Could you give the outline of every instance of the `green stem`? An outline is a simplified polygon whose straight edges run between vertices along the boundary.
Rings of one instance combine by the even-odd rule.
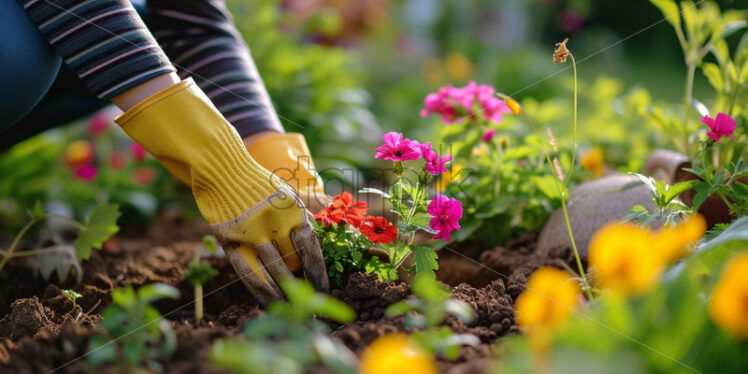
[[[565,186],[568,186],[572,178],[572,175],[575,168],[576,154],[576,141],[578,118],[578,88],[577,69],[575,60],[573,54],[569,53],[569,57],[570,57],[573,69],[574,88],[573,95],[573,122],[572,145],[572,156],[571,165],[565,182]]]
[[[196,327],[200,325],[201,321],[203,318],[203,288],[201,284],[197,284],[194,286],[195,308],[195,315]]]
[[[86,230],[87,228],[86,226],[75,220],[61,215],[49,213],[45,213],[45,217],[50,218],[57,219],[65,222],[75,227],[79,230]]]
[[[36,218],[32,218],[21,230],[15,237],[5,255],[0,262],[0,272],[2,270],[9,259],[13,257],[13,252],[16,248],[21,239],[31,227],[40,220]]]
[[[585,274],[573,234],[566,206],[566,201],[568,197],[561,187],[562,183],[560,183],[560,176],[553,172],[553,166],[548,151],[541,143],[541,148],[549,165],[555,177],[554,181],[560,197],[565,221],[571,244],[574,253],[580,276],[585,286],[585,291],[589,299],[592,300],[591,286]],[[521,111],[524,117],[537,137],[540,138],[539,134],[534,124],[525,111],[522,108]]]
[[[688,146],[688,138],[687,127],[689,123],[691,109],[690,107],[693,100],[693,88],[696,65],[694,62],[689,62],[688,65],[687,80],[685,89],[684,100],[684,120],[683,122],[685,139],[684,148],[687,152]]]
[[[576,262],[580,275],[585,286],[585,292],[587,295],[589,300],[592,300],[591,288],[586,277],[579,253],[575,241],[570,223],[570,221],[567,210],[565,199],[562,199],[562,207],[564,215],[564,218],[567,230],[575,257]]]

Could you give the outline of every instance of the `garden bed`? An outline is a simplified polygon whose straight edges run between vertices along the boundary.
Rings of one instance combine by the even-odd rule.
[[[157,302],[156,306],[172,325],[178,340],[178,348],[171,357],[159,361],[167,372],[213,373],[224,372],[211,366],[208,353],[213,342],[219,338],[238,334],[244,323],[263,313],[240,282],[225,258],[214,256],[207,260],[220,274],[205,284],[205,319],[199,327],[194,326],[191,286],[183,276],[208,227],[198,224],[159,219],[142,235],[122,234],[106,242],[102,251],[94,251],[91,258],[83,264],[84,281],[72,288],[81,295],[77,309],[57,285],[47,283],[35,277],[29,265],[22,260],[12,261],[0,277],[0,372],[47,372],[60,367],[58,372],[81,373],[92,371],[80,357],[88,351],[88,339],[92,334],[103,307],[111,303],[110,290],[130,284],[136,287],[150,283],[163,282],[177,287],[182,295],[182,299]],[[518,331],[514,320],[513,303],[525,285],[527,276],[539,266],[571,264],[572,258],[570,251],[561,251],[548,259],[534,256],[536,234],[528,233],[510,242],[508,246],[485,250],[475,245],[463,245],[460,255],[447,249],[441,251],[440,268],[436,277],[451,286],[453,297],[467,303],[476,313],[475,321],[467,325],[451,316],[444,321],[456,332],[473,334],[481,340],[480,346],[464,348],[456,360],[439,360],[440,372],[484,372],[490,363],[491,344],[501,337]],[[379,282],[375,276],[358,273],[351,276],[344,288],[332,290],[332,294],[352,307],[359,317],[353,323],[333,326],[333,333],[358,355],[375,338],[385,333],[406,330],[401,317],[391,318],[384,316],[386,307],[408,296],[411,290],[405,283]],[[117,371],[113,365],[95,370],[102,373]]]

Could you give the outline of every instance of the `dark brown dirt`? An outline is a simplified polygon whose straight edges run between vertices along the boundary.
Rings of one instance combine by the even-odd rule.
[[[61,366],[59,373],[84,373],[93,372],[80,357],[87,352],[89,337],[93,334],[102,308],[111,303],[110,290],[130,284],[136,287],[149,283],[162,282],[178,287],[183,297],[179,300],[160,301],[156,305],[171,323],[178,338],[178,349],[172,356],[160,362],[168,373],[225,373],[212,367],[207,356],[212,343],[219,338],[238,334],[242,325],[262,312],[243,287],[225,257],[213,256],[206,259],[220,274],[205,284],[205,319],[197,328],[193,323],[192,286],[181,279],[200,243],[205,227],[179,222],[153,225],[146,236],[127,232],[105,243],[103,250],[93,252],[91,259],[83,263],[84,281],[72,288],[82,295],[75,310],[71,301],[59,287],[34,278],[28,262],[13,260],[0,275],[0,373],[48,372]],[[485,373],[490,366],[491,344],[498,338],[518,331],[514,321],[513,303],[525,285],[527,276],[538,267],[547,265],[565,267],[572,263],[571,253],[556,253],[553,258],[539,258],[534,255],[536,234],[526,234],[510,242],[508,246],[485,251],[476,246],[462,245],[463,250],[441,250],[438,279],[452,287],[453,297],[467,303],[476,313],[476,319],[468,325],[450,317],[443,322],[457,332],[475,334],[482,343],[477,347],[465,347],[456,360],[439,359],[439,371],[453,373]],[[344,288],[332,291],[333,295],[350,305],[358,314],[357,321],[336,327],[334,334],[358,355],[374,339],[388,332],[405,331],[401,318],[384,317],[386,307],[409,296],[409,286],[403,282],[379,282],[374,275],[353,274]],[[180,234],[170,236],[179,240],[168,241],[169,235],[159,231],[164,228]],[[114,372],[114,366],[95,369],[99,373]]]

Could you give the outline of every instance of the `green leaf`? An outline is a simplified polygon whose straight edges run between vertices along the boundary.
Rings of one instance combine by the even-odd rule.
[[[559,186],[561,189],[561,193],[568,195],[564,186],[562,182],[557,182],[555,177],[550,175],[545,175],[543,176],[532,176],[530,180],[544,195],[551,199],[559,199],[562,197],[559,191]]]
[[[62,290],[62,293],[68,296],[72,300],[74,301],[81,297],[82,297],[82,295],[71,289],[66,289]]]
[[[671,25],[677,29],[681,29],[681,23],[680,14],[678,6],[675,1],[671,0],[650,0],[651,3],[660,9],[663,14],[665,18]]]
[[[627,211],[627,214],[623,217],[622,222],[633,222],[639,225],[645,225],[652,219],[652,215],[644,206],[640,205],[635,205]]]
[[[295,313],[297,318],[307,318],[303,314],[308,311],[342,323],[354,320],[356,316],[355,312],[346,304],[328,295],[316,292],[311,284],[307,281],[288,278],[284,278],[280,280],[280,285],[287,297],[291,313]],[[281,310],[284,308],[276,306],[270,310]]]
[[[178,299],[180,295],[179,291],[175,288],[167,284],[161,283],[156,283],[154,284],[148,284],[141,287],[137,290],[138,301],[144,304],[149,304],[160,299],[165,298]]]
[[[416,273],[416,277],[426,277],[431,279],[435,279],[435,275],[434,271],[438,269],[437,258],[437,254],[429,245],[414,245],[411,250],[414,254],[414,264]]]
[[[359,190],[359,193],[366,193],[375,194],[381,196],[386,199],[390,199],[390,195],[386,193],[385,192],[375,188],[366,187]]]
[[[666,204],[679,196],[683,192],[692,188],[699,180],[691,180],[677,183],[669,186],[664,194],[664,199]]]
[[[392,317],[401,316],[411,311],[418,310],[418,306],[416,302],[415,304],[411,298],[407,300],[403,300],[393,304],[387,307],[385,313],[388,317]]]
[[[396,269],[394,269],[390,263],[382,261],[379,257],[373,256],[368,260],[364,266],[365,273],[370,274],[376,274],[380,281],[393,281],[398,279],[398,274]]]
[[[717,92],[724,92],[725,88],[724,81],[722,77],[722,73],[720,69],[716,64],[707,62],[702,64],[702,70],[709,82]]]
[[[34,205],[34,207],[32,210],[28,210],[28,214],[29,214],[31,218],[40,220],[44,218],[46,215],[42,204],[41,201],[37,200]]]
[[[705,182],[699,182],[693,187],[697,192],[693,199],[693,209],[698,212],[699,207],[704,203],[711,193],[711,186]]]
[[[114,361],[116,358],[117,353],[116,344],[110,342],[110,341],[107,337],[100,335],[96,335],[91,338],[89,345],[89,348],[86,360],[91,367],[96,368],[104,363]]]
[[[184,278],[189,281],[193,285],[202,285],[208,280],[218,275],[218,271],[210,266],[209,264],[201,262],[195,263],[190,263],[188,270],[184,275]]]
[[[202,241],[203,245],[209,252],[214,253],[216,252],[219,245],[216,238],[214,236],[210,235],[207,235],[203,236]]]
[[[116,223],[121,214],[116,204],[105,204],[96,206],[83,222],[85,229],[80,230],[74,244],[76,255],[79,261],[90,258],[91,248],[101,249],[102,243],[120,230]]]

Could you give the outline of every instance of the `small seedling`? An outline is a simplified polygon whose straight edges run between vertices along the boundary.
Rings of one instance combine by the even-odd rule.
[[[119,228],[116,223],[121,214],[117,204],[104,204],[96,206],[82,222],[63,216],[45,212],[41,204],[38,201],[33,210],[28,210],[30,219],[18,233],[7,250],[0,250],[2,257],[0,261],[0,272],[10,259],[27,256],[55,255],[65,246],[54,246],[47,248],[16,251],[23,236],[36,224],[48,219],[55,219],[63,221],[78,229],[78,235],[74,243],[75,260],[71,260],[77,263],[90,257],[92,248],[101,249],[103,242],[118,232]],[[68,273],[67,269],[58,269],[59,273],[61,270],[63,274],[57,274],[62,278]]]
[[[450,359],[456,358],[462,345],[477,345],[481,342],[472,334],[456,334],[447,326],[438,327],[449,314],[468,324],[474,317],[473,310],[464,302],[450,298],[450,292],[429,277],[420,276],[415,279],[412,287],[412,291],[414,295],[403,301],[391,305],[386,309],[386,314],[391,317],[404,316],[404,323],[406,327],[424,329],[412,334],[413,339],[425,350],[441,354]]]
[[[323,365],[333,373],[346,374],[356,373],[357,358],[341,342],[329,335],[329,328],[314,316],[319,316],[342,323],[352,321],[356,314],[345,304],[327,295],[317,293],[309,282],[292,279],[283,279],[280,283],[288,298],[288,303],[276,302],[269,306],[266,315],[253,320],[244,326],[242,336],[217,340],[212,347],[210,356],[214,365],[239,373],[287,373],[291,374],[302,373],[316,365]]]
[[[688,216],[690,209],[677,199],[680,194],[693,187],[696,181],[687,181],[669,185],[663,181],[657,181],[653,178],[636,173],[630,173],[638,178],[649,190],[652,196],[656,212],[649,212],[646,207],[640,205],[636,205],[629,210],[623,221],[632,221],[640,225],[647,225],[657,219],[661,218],[665,219],[665,223],[675,225],[682,219]]]
[[[68,296],[71,300],[73,304],[73,310],[76,308],[77,304],[77,299],[83,296],[71,289],[64,289],[66,290],[62,290],[62,293]]]
[[[93,367],[97,367],[104,363],[116,361],[121,363],[124,372],[131,372],[143,367],[159,372],[163,369],[155,359],[159,357],[172,355],[176,348],[176,338],[168,322],[164,320],[158,310],[150,304],[160,299],[167,298],[175,299],[179,298],[179,291],[171,286],[159,283],[142,286],[136,292],[130,284],[124,289],[113,290],[111,294],[113,303],[105,308],[102,313],[102,317],[99,326],[107,333],[95,336],[91,339],[87,362]]]
[[[214,254],[218,246],[216,239],[212,236],[208,235],[203,237],[203,247],[198,249],[189,265],[189,269],[185,274],[185,279],[189,281],[194,287],[195,325],[199,326],[203,316],[203,284],[210,279],[218,275],[218,271],[213,268],[208,264],[200,261],[203,252],[208,251]]]

